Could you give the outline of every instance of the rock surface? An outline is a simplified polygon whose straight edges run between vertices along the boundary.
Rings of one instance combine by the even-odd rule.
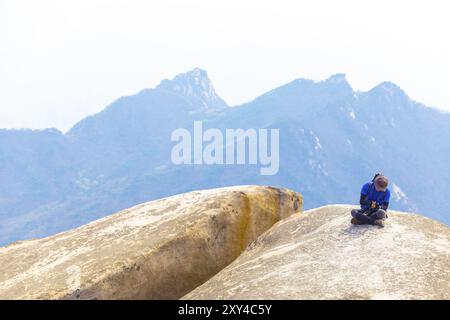
[[[234,260],[248,245],[279,220],[301,210],[302,200],[300,195],[289,190],[255,186],[244,186],[192,192],[142,204],[70,231],[46,238],[27,241],[0,248],[0,299],[174,299],[179,298],[207,280]]]
[[[235,261],[211,279],[184,297],[186,299],[450,299],[450,227],[421,216],[391,211],[384,229],[373,226],[353,226],[349,224],[351,206],[333,205],[307,211],[299,215],[294,215],[276,224],[256,241]]]

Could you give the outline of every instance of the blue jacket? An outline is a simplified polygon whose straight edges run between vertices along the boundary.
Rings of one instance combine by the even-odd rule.
[[[388,188],[385,192],[379,191],[377,191],[373,182],[370,182],[363,185],[361,191],[361,199],[366,199],[361,204],[361,208],[362,210],[366,210],[370,208],[373,201],[375,201],[377,205],[381,207],[382,206],[388,207],[390,199],[390,191]]]

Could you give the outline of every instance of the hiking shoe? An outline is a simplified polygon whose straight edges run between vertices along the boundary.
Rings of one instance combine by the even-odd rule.
[[[373,225],[378,226],[382,228],[384,227],[384,221],[380,219],[379,220],[375,220],[373,223]]]
[[[362,225],[362,224],[358,219],[354,218],[351,219],[351,224],[356,225]]]

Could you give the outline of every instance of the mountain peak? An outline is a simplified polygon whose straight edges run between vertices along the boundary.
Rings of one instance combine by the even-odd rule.
[[[203,109],[214,109],[227,107],[226,103],[216,92],[211,80],[210,80],[206,71],[200,68],[195,68],[187,72],[179,74],[172,79],[165,79],[159,84],[157,88],[181,95],[187,98],[197,107]]]
[[[209,80],[209,78],[206,70],[199,68],[200,67],[195,67],[195,68],[183,74],[179,74],[181,75],[190,76],[190,77],[199,78],[207,78],[205,79]]]
[[[394,99],[399,102],[402,101],[408,101],[409,99],[408,95],[402,90],[399,86],[392,82],[385,81],[376,86],[369,91],[369,93],[378,95],[385,98],[386,99],[390,100]]]
[[[346,77],[346,74],[342,73],[337,73],[322,81],[318,82],[319,85],[337,89],[348,94],[352,94],[353,96],[353,90]]]
[[[375,87],[374,89],[381,90],[383,90],[391,93],[395,92],[399,92],[404,93],[404,92],[399,86],[392,82],[386,81],[384,81]]]
[[[338,73],[333,75],[324,81],[327,81],[325,82],[338,83],[342,83],[347,82],[346,75],[347,74],[342,73]]]

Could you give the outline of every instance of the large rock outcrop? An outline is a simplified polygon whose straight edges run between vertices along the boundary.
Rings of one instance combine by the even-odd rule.
[[[238,257],[247,245],[281,219],[301,210],[302,200],[300,195],[288,190],[268,187],[246,186],[192,192],[142,204],[70,231],[46,238],[27,241],[0,248],[0,299],[172,299],[179,298],[207,280]]]
[[[278,223],[258,239],[234,262],[211,279],[184,297],[186,299],[450,299],[450,228],[427,218],[416,215],[390,211],[386,226],[383,230],[373,226],[353,226],[349,224],[351,206],[334,205],[307,211],[299,215],[294,215]]]

